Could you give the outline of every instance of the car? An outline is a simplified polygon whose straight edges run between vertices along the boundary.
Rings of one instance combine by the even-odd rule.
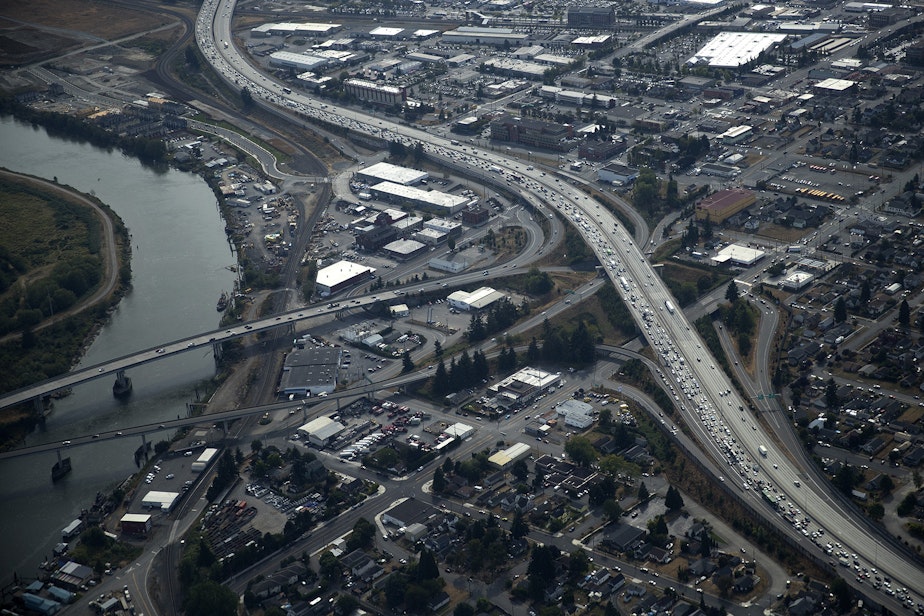
[[[158,348],[156,351],[157,354],[163,354],[165,351],[165,349],[163,348]]]
[[[169,480],[174,478],[176,474],[170,473],[165,476],[165,479]]]
[[[100,371],[100,373],[104,371],[104,369],[103,368],[99,368],[98,371],[99,373]]]
[[[65,446],[67,446],[71,445],[71,441],[70,440],[66,440],[61,443]]]

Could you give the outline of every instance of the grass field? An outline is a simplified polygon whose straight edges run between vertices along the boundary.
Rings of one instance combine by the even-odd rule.
[[[152,13],[121,8],[107,4],[75,0],[32,0],[28,2],[5,2],[3,8],[3,16],[37,26],[48,26],[71,31],[76,34],[84,33],[105,39],[113,39],[158,27],[172,21],[168,17]]]

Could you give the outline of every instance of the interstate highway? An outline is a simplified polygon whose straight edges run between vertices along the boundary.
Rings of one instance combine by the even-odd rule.
[[[303,95],[285,93],[282,86],[250,66],[231,44],[226,49],[221,41],[231,41],[230,24],[235,2],[210,0],[203,5],[197,22],[196,37],[208,61],[231,83],[248,88],[261,105],[276,105],[388,140],[396,140],[406,144],[421,143],[429,155],[463,163],[479,173],[498,166],[503,174],[515,173],[525,177],[524,187],[573,222],[602,263],[616,262],[606,271],[627,300],[635,319],[654,348],[660,348],[665,373],[693,385],[678,401],[683,405],[685,418],[689,424],[712,422],[736,442],[742,452],[730,468],[729,481],[735,478],[743,491],[743,459],[760,465],[760,478],[771,483],[815,523],[824,520],[826,541],[841,543],[848,552],[856,552],[868,563],[891,577],[896,584],[913,589],[924,588],[924,572],[898,548],[882,541],[868,524],[840,506],[830,493],[831,487],[803,479],[801,472],[769,437],[711,357],[696,332],[679,309],[669,313],[664,302],[674,300],[641,251],[620,227],[614,217],[582,192],[539,169],[528,169],[498,153],[453,146],[448,139],[349,109],[341,109]],[[628,292],[617,281],[621,274],[631,283]],[[715,436],[709,447],[716,451],[724,439]],[[767,447],[766,459],[758,453],[759,446]],[[644,311],[649,311],[647,329]],[[894,603],[883,597],[884,604]]]

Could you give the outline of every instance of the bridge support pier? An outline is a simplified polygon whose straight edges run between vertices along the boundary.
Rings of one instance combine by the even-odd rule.
[[[223,355],[223,348],[221,342],[215,342],[212,344],[213,356],[216,361],[220,361]]]

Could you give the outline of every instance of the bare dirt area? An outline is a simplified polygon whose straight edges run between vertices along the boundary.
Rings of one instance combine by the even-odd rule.
[[[76,0],[36,0],[32,2],[16,3],[4,3],[3,16],[0,20],[0,65],[23,64],[49,58],[85,45],[118,38],[164,25],[170,21],[166,16]]]

